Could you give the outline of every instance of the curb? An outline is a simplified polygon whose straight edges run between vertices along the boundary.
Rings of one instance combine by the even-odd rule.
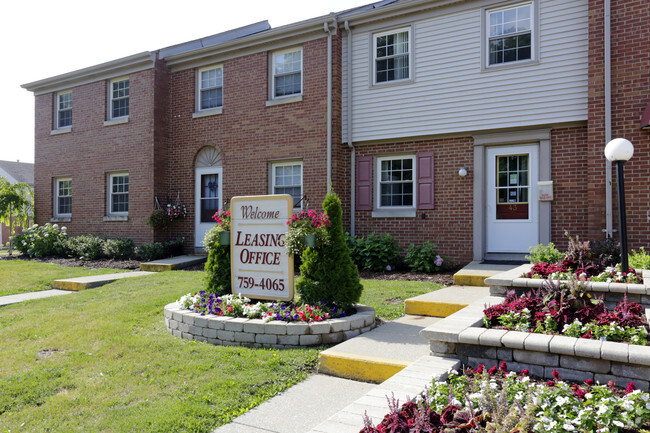
[[[377,383],[381,383],[398,373],[411,364],[411,362],[403,361],[360,355],[338,352],[332,352],[324,351],[319,354],[319,358],[318,373],[360,381]]]
[[[410,315],[414,315],[438,317],[447,317],[464,308],[470,304],[442,302],[420,301],[413,299],[407,299],[405,302],[405,314]]]
[[[477,286],[486,287],[485,279],[491,277],[492,275],[481,274],[461,273],[456,273],[453,277],[454,285]]]

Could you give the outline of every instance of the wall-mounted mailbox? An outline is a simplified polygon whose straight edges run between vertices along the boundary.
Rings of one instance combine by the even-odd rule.
[[[538,185],[538,197],[539,201],[553,201],[553,181],[539,181],[537,185]]]

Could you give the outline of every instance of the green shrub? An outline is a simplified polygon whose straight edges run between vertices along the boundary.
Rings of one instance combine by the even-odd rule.
[[[631,255],[629,257],[629,266],[635,269],[650,269],[650,253],[647,253],[642,246],[639,251],[633,250]]]
[[[362,268],[367,270],[378,271],[390,270],[395,269],[401,266],[403,261],[400,255],[401,249],[393,237],[389,234],[378,235],[373,232],[364,240],[364,247],[360,252],[362,263]]]
[[[131,259],[135,256],[135,248],[134,241],[129,238],[117,238],[113,239],[105,239],[103,246],[103,252],[104,256],[108,258],[120,260]]]
[[[167,257],[171,257],[178,256],[183,254],[184,241],[184,237],[180,237],[172,239],[167,241],[163,244],[164,250],[164,255]]]
[[[350,254],[355,264],[359,269],[363,269],[363,259],[362,252],[365,248],[365,242],[363,238],[359,237],[351,236],[346,231],[345,236],[346,244],[350,252]]]
[[[136,248],[136,256],[139,260],[146,261],[151,261],[160,259],[164,257],[164,247],[162,243],[158,242],[152,243],[144,243]]]
[[[231,272],[230,249],[228,245],[215,245],[209,249],[208,258],[205,267],[206,291],[218,295],[223,295],[231,293],[232,289],[231,280]]]
[[[548,245],[539,244],[530,248],[530,255],[526,255],[525,258],[530,261],[531,264],[542,263],[554,263],[564,260],[565,254],[560,252],[551,241]]]
[[[323,302],[336,305],[347,310],[360,299],[363,288],[359,280],[358,270],[350,256],[342,226],[342,212],[340,198],[333,192],[329,192],[323,203],[323,209],[329,218],[330,224],[327,228],[328,235],[330,240],[329,244],[320,249],[310,248],[306,249],[302,256],[301,276],[296,283],[296,290],[304,302],[311,303]]]
[[[620,252],[620,242],[610,237],[605,239],[590,241],[589,247],[594,258],[599,261],[599,263],[605,266],[615,266],[618,262],[619,264],[621,259]]]
[[[52,225],[47,223],[42,226],[35,224],[13,238],[14,247],[23,254],[31,258],[38,257],[46,257],[50,256],[65,257],[67,252],[66,243],[67,235],[65,227],[60,227],[56,224]]]
[[[77,257],[83,260],[95,260],[104,257],[104,239],[93,235],[82,235],[68,238],[66,243],[69,255],[73,257]]]
[[[410,245],[407,251],[405,259],[406,264],[410,267],[413,272],[422,272],[431,273],[439,271],[443,269],[445,261],[436,251],[437,246],[427,241],[422,246]]]

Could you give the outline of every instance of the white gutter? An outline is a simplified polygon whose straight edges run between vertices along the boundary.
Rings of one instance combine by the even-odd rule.
[[[347,146],[351,149],[350,186],[350,235],[355,236],[356,190],[356,151],[353,143],[352,132],[352,51],[352,32],[346,19],[344,26],[347,36],[347,111]]]
[[[326,193],[328,193],[331,184],[332,176],[332,35],[335,34],[338,26],[337,22],[335,17],[333,24],[334,28],[333,32],[330,28],[328,21],[324,21],[324,31],[328,33],[327,64],[327,176]]]
[[[611,88],[611,5],[610,0],[604,0],[604,59],[605,113],[605,144],[612,140],[612,118],[611,109],[612,111]],[[606,237],[613,237],[613,211],[612,188],[612,162],[606,159],[606,230]]]

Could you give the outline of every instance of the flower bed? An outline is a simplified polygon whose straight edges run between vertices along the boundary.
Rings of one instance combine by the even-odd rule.
[[[595,384],[592,379],[580,385],[571,385],[561,380],[558,372],[554,370],[552,380],[547,381],[531,380],[526,369],[519,374],[507,371],[507,365],[502,362],[498,370],[496,365],[486,372],[482,364],[475,370],[467,369],[463,376],[452,370],[446,382],[435,381],[420,398],[400,406],[398,399],[388,398],[389,412],[378,426],[374,427],[368,416],[364,417],[364,426],[360,433],[430,432],[434,431],[457,432],[555,432],[578,431],[601,432],[629,432],[650,427],[650,397],[647,393],[636,390],[634,384],[629,382],[625,390],[616,388],[611,382],[606,385]]]

